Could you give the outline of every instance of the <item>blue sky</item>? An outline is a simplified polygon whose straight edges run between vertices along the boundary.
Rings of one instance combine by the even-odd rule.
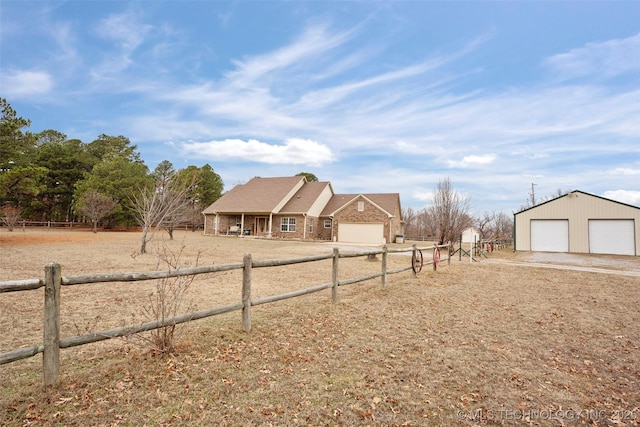
[[[516,211],[528,197],[533,182],[538,197],[575,189],[640,206],[640,1],[537,2],[332,1],[0,1],[0,93],[22,117],[32,120],[31,132],[54,129],[88,143],[101,134],[124,135],[136,145],[150,170],[163,160],[170,160],[176,169],[209,163],[223,179],[226,190],[255,176],[287,176],[309,171],[323,181],[330,181],[336,193],[399,192],[403,207],[425,208],[438,181],[449,177],[455,189],[470,200],[473,214]]]

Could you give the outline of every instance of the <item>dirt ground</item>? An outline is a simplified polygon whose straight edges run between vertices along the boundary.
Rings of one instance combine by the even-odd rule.
[[[557,425],[640,425],[640,257],[518,253],[507,250],[481,256],[476,264],[456,257],[435,271],[427,266],[415,277],[409,271],[389,276],[385,288],[378,279],[339,288],[338,304],[333,305],[328,291],[254,308],[252,332],[243,332],[238,312],[194,322],[181,330],[179,349],[169,356],[159,356],[132,340],[113,340],[62,350],[61,386],[43,391],[40,357],[0,366],[0,425],[302,425],[306,426]],[[41,278],[47,262],[61,263],[63,277],[84,274],[166,269],[166,261],[184,266],[237,263],[248,252],[256,259],[278,259],[332,252],[332,243],[203,236],[199,233],[179,232],[173,242],[158,234],[145,255],[138,254],[140,233],[45,231],[0,231],[0,281]],[[151,281],[62,287],[62,337],[144,321],[142,308],[155,290]],[[41,343],[43,289],[0,294],[0,352]],[[282,267],[253,269],[254,299],[331,281],[331,260]],[[200,310],[239,301],[242,278],[240,271],[198,276],[189,289],[188,302]],[[341,279],[380,271],[380,258],[341,258]],[[389,255],[389,270],[409,265],[410,257],[403,253]],[[363,250],[367,247],[349,246],[340,251]]]

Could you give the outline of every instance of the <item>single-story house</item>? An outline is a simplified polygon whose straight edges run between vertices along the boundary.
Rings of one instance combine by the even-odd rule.
[[[399,193],[367,194],[335,194],[330,182],[307,182],[304,176],[293,177],[253,178],[245,184],[237,185],[203,211],[205,234],[223,235],[230,234],[248,235],[271,238],[285,238],[316,239],[358,243],[382,244],[394,241],[395,236],[405,233],[403,224]]]
[[[638,247],[640,240],[640,208],[580,191],[573,191],[561,196],[514,214],[514,247],[516,251],[533,251],[636,255],[640,255]]]

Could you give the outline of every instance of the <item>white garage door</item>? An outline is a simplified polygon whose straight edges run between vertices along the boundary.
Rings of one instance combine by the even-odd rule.
[[[590,253],[603,254],[635,255],[634,220],[589,220],[589,247]]]
[[[569,247],[568,220],[531,220],[531,251],[558,252],[569,252]]]
[[[382,223],[340,223],[338,227],[338,241],[342,242],[375,244],[377,245],[385,243],[383,234],[384,226]]]

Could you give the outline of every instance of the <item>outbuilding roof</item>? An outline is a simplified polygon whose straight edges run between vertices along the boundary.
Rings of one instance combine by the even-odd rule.
[[[553,202],[566,197],[570,197],[577,194],[582,194],[602,200],[608,202],[637,209],[640,209],[640,207],[621,202],[579,190],[574,190],[567,193],[551,199],[541,203],[527,208],[515,213],[514,216],[518,215],[531,210],[539,208],[539,207]]]

